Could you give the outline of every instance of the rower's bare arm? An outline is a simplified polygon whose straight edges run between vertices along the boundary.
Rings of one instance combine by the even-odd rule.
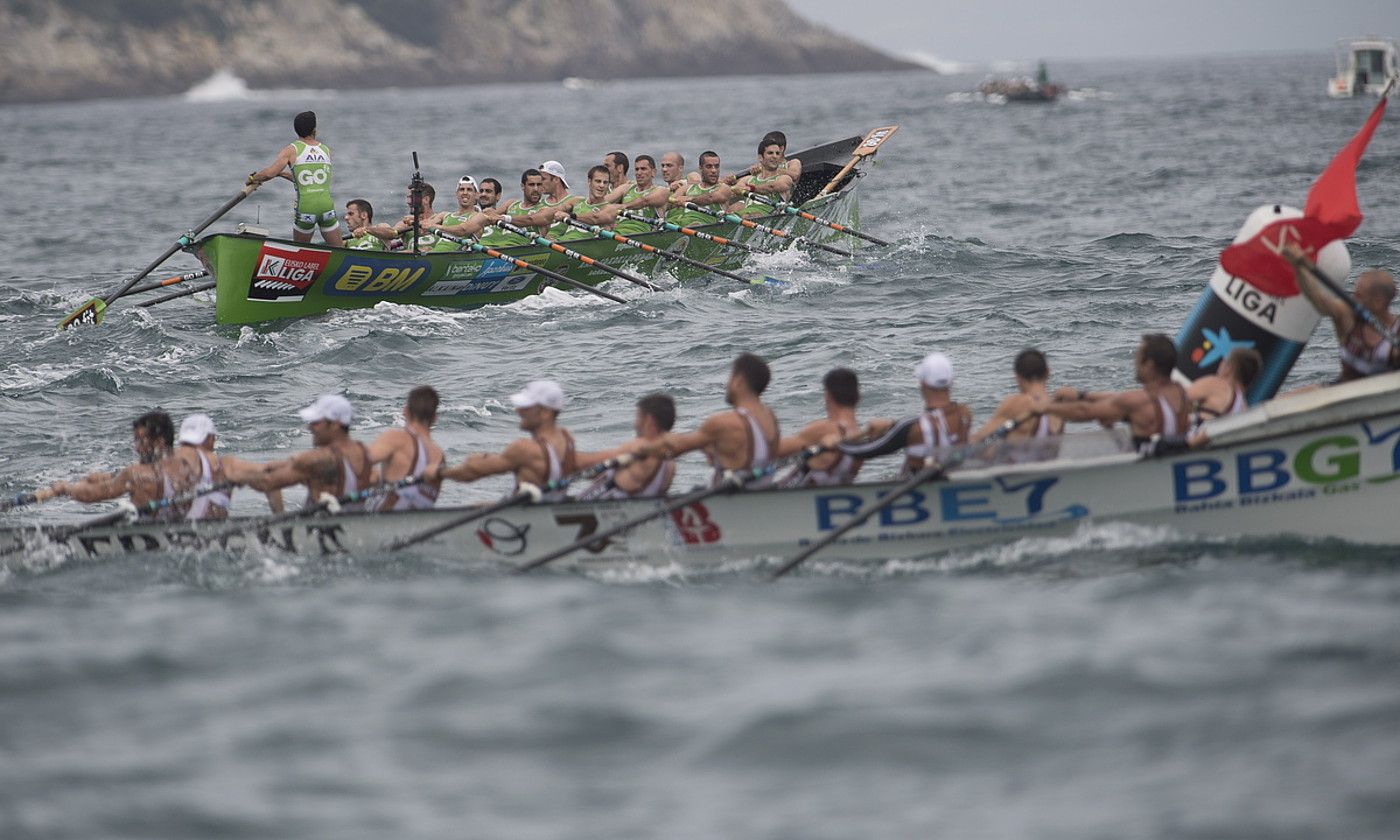
[[[798,159],[787,159],[787,171],[793,182],[795,184],[800,180],[802,168],[802,162]]]
[[[284,173],[295,159],[295,148],[290,144],[283,148],[274,162],[265,168],[257,171],[248,177],[250,181],[261,184]],[[289,175],[287,180],[291,180]]]
[[[1019,415],[1025,413],[1021,405],[1027,401],[1020,395],[1006,396],[990,418],[969,437],[969,442],[974,443],[979,442],[989,436],[1008,420],[1019,419]]]
[[[251,487],[264,472],[265,465],[228,456],[221,457],[221,463],[226,479],[237,484]],[[281,513],[284,508],[281,490],[276,488],[263,491],[272,513]]]
[[[525,440],[518,440],[511,443],[501,453],[476,453],[469,456],[461,463],[452,467],[443,467],[440,474],[444,478],[464,482],[472,482],[484,477],[513,472],[527,464],[532,450],[537,448],[533,441]]]
[[[833,430],[834,424],[825,420],[818,420],[810,423],[798,432],[780,439],[775,457],[786,457],[797,453],[810,446],[823,443],[828,431]]]
[[[1303,294],[1317,311],[1332,321],[1340,339],[1350,333],[1355,328],[1355,317],[1350,307],[1340,298],[1326,289],[1314,278],[1310,272],[1295,263],[1294,272],[1296,281]]]
[[[624,182],[624,184],[614,188],[605,195],[602,203],[609,204],[620,203],[622,198],[630,188],[630,184]]]
[[[721,418],[712,415],[698,429],[688,432],[670,432],[642,447],[640,453],[648,456],[673,457],[683,453],[700,449],[713,443],[722,424]]]
[[[366,448],[369,463],[373,465],[381,464],[389,459],[402,448],[408,433],[401,428],[390,428],[380,433]]]
[[[429,229],[440,231],[456,237],[469,237],[477,234],[490,224],[491,220],[484,213],[476,213],[467,219],[455,225],[442,225],[436,222],[430,225]]]
[[[318,449],[300,453],[288,459],[264,465],[260,474],[253,476],[247,485],[264,492],[279,489],[297,484],[332,478],[334,473],[334,458],[327,452]]]
[[[399,232],[392,226],[380,223],[351,232],[356,236],[368,234],[376,237],[382,240],[391,240],[399,237]]]
[[[127,493],[131,486],[130,467],[113,475],[91,476],[77,482],[57,482],[49,488],[57,495],[63,495],[83,503],[90,503],[117,498]]]
[[[770,181],[759,183],[750,180],[747,185],[748,191],[766,195],[775,195],[789,193],[794,185],[791,175],[783,174]]]

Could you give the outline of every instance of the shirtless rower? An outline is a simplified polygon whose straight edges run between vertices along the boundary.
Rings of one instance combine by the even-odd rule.
[[[665,496],[674,478],[675,461],[655,455],[636,458],[624,466],[610,469],[577,495],[577,499],[620,499]],[[638,441],[656,441],[673,428],[676,412],[673,400],[665,394],[653,393],[637,401],[634,419],[634,430]],[[591,457],[585,456],[582,460],[594,462],[617,453],[598,453]],[[591,464],[585,463],[580,467],[585,468]],[[625,444],[618,451],[625,451]]]
[[[1134,447],[1143,452],[1154,436],[1170,438],[1187,435],[1189,425],[1189,399],[1183,386],[1171,379],[1178,355],[1173,342],[1163,334],[1148,334],[1143,336],[1134,356],[1136,378],[1142,388],[1119,392],[1085,392],[1066,387],[1056,390],[1056,401],[1042,405],[1043,410],[1055,416],[1072,421],[1097,420],[1106,427],[1125,420],[1130,426]]]
[[[629,158],[624,152],[614,151],[605,155],[602,163],[608,170],[610,190],[627,187],[630,183],[627,177],[629,166]]]
[[[368,487],[371,482],[371,464],[367,447],[349,436],[349,429],[354,416],[349,400],[337,394],[328,394],[318,398],[312,405],[299,410],[299,416],[311,432],[314,448],[286,459],[264,465],[260,473],[248,485],[265,492],[299,484],[307,486],[307,506],[317,504],[325,494],[338,499]],[[346,510],[358,510],[364,508],[360,502],[341,507]]]
[[[880,436],[875,440],[862,444],[839,444],[838,451],[866,460],[903,449],[906,459],[900,475],[907,477],[937,460],[941,450],[966,443],[973,425],[971,408],[952,399],[954,372],[950,359],[942,353],[934,352],[926,356],[915,369],[924,411],[897,423],[885,419],[873,421],[867,426],[868,434]]]
[[[244,486],[261,473],[264,465],[228,456],[221,456],[215,453],[217,433],[213,420],[206,414],[193,414],[182,419],[172,457],[182,462],[186,471],[195,476],[195,488],[204,488],[230,481]],[[229,489],[199,495],[192,501],[184,518],[188,520],[227,519],[231,498]],[[270,490],[266,495],[270,509],[275,513],[283,512],[283,502],[280,490]]]
[[[1050,400],[1047,385],[1050,371],[1045,355],[1037,349],[1031,348],[1018,353],[1013,363],[1013,371],[1017,392],[1003,399],[989,419],[969,437],[969,441],[975,443],[987,438],[1009,421],[1019,421],[1004,438],[1008,443],[1009,460],[1015,462],[1051,459],[1058,453],[1058,439],[1063,433],[1064,420],[1041,412],[1041,407]]]
[[[417,386],[409,392],[403,411],[404,426],[385,430],[368,447],[369,462],[379,465],[380,479],[387,483],[396,483],[410,476],[423,478],[431,472],[439,472],[445,458],[443,450],[431,437],[431,429],[436,420],[439,398],[437,392],[429,386]],[[425,481],[389,491],[374,508],[381,511],[431,509],[439,496],[441,480]]]
[[[293,183],[297,194],[293,217],[293,239],[298,242],[311,242],[313,232],[319,229],[323,240],[331,246],[339,247],[343,244],[331,191],[332,168],[330,150],[316,138],[317,120],[314,111],[305,111],[295,117],[293,126],[298,139],[283,148],[271,165],[248,176],[248,184],[260,184],[277,177],[284,177]]]
[[[495,209],[503,193],[503,184],[493,177],[488,177],[481,180],[479,190],[478,202],[479,208],[483,211]]]
[[[838,367],[829,371],[823,379],[824,400],[826,417],[811,422],[794,435],[783,437],[779,443],[776,454],[780,458],[795,454],[809,446],[826,443],[830,445],[855,436],[861,427],[854,413],[859,400],[859,385],[856,373],[848,368]],[[861,460],[843,452],[833,451],[814,455],[777,483],[786,486],[832,486],[848,484],[854,480],[862,465]]]
[[[502,217],[514,224],[522,226],[528,224],[531,215],[542,208],[542,199],[544,188],[544,176],[538,169],[530,168],[523,171],[520,179],[522,198],[511,202],[499,212]],[[494,248],[512,247],[530,244],[524,237],[496,226],[489,226],[480,233],[479,240],[481,244]]]
[[[1262,356],[1255,348],[1238,347],[1230,351],[1218,367],[1216,373],[1198,378],[1187,387],[1186,393],[1194,414],[1202,421],[1222,416],[1241,413],[1249,407],[1246,397],[1247,392],[1262,366]]]
[[[721,159],[716,152],[708,150],[700,155],[698,165],[699,181],[679,181],[670,198],[673,209],[667,212],[667,221],[685,227],[695,227],[714,223],[715,219],[704,213],[686,209],[684,204],[689,203],[712,208],[718,213],[723,213],[727,205],[734,200],[731,188],[720,181]]]
[[[132,422],[132,443],[138,462],[113,473],[96,472],[76,481],[60,481],[34,494],[41,501],[64,495],[86,504],[128,496],[131,503],[140,508],[154,501],[173,499],[194,487],[197,477],[182,460],[173,458],[174,428],[170,417],[165,411],[155,410],[142,415]],[[181,520],[185,514],[185,505],[169,505],[152,515],[142,513],[142,520],[167,522]]]
[[[666,208],[670,194],[667,187],[655,183],[654,178],[656,171],[654,159],[649,155],[644,154],[636,157],[634,163],[635,182],[622,188],[615,188],[606,198],[607,202],[621,205],[622,210],[634,211],[648,218],[660,219]],[[656,229],[646,222],[628,218],[617,220],[615,229],[617,233],[628,236],[651,232]]]
[[[399,240],[404,250],[411,252],[424,253],[431,249],[437,243],[437,235],[426,231],[427,225],[434,215],[435,188],[426,182],[421,185],[420,191],[418,220],[420,228],[416,249],[412,241],[414,217],[411,212],[405,215],[395,224],[376,224],[351,231],[357,237],[367,234],[375,236],[386,242],[391,243],[395,240]],[[411,208],[413,200],[413,188],[411,184],[406,190],[406,198]]]
[[[732,189],[739,198],[731,208],[731,212],[745,216],[770,214],[774,212],[771,206],[756,201],[744,200],[744,196],[751,192],[762,195],[771,200],[786,201],[791,194],[795,180],[788,172],[784,155],[784,147],[770,134],[762,139],[758,148],[757,172],[739,179]]]
[[[643,441],[627,449],[635,454],[671,458],[692,450],[702,450],[715,469],[714,483],[719,484],[726,471],[760,469],[770,466],[775,459],[781,437],[778,419],[760,398],[771,378],[770,366],[758,356],[746,352],[735,358],[725,390],[725,401],[734,408],[707,417],[696,430],[689,432],[670,432],[655,441]],[[753,487],[772,483],[770,478],[747,484]]]
[[[385,250],[386,246],[383,240],[378,237],[368,233],[364,233],[358,236],[353,235],[355,231],[365,229],[373,225],[373,208],[369,201],[362,199],[354,199],[346,203],[345,219],[347,227],[352,234],[351,238],[344,241],[345,247],[360,250]]]
[[[526,484],[543,487],[577,471],[579,467],[572,434],[557,422],[565,403],[563,389],[555,382],[547,380],[534,380],[509,398],[519,419],[519,427],[530,436],[515,440],[499,453],[477,453],[470,455],[458,465],[438,468],[436,477],[430,469],[428,474],[430,478],[472,482],[488,476],[509,473],[514,474],[517,492]],[[549,501],[565,498],[565,488],[544,493],[543,499]]]
[[[609,183],[607,166],[595,165],[588,172],[588,196],[584,198],[575,197],[554,209],[554,217],[562,228],[556,235],[552,229],[550,237],[560,241],[590,239],[594,234],[567,225],[565,220],[571,218],[586,224],[610,228],[616,222],[621,206],[608,202]]]
[[[1300,290],[1317,311],[1331,320],[1338,340],[1341,371],[1336,382],[1345,382],[1400,369],[1400,345],[1394,344],[1358,315],[1347,302],[1327,289],[1301,266],[1302,252],[1295,243],[1285,247],[1284,255],[1294,266],[1295,277]],[[1352,294],[1356,301],[1380,323],[1393,332],[1400,328],[1400,318],[1388,310],[1396,295],[1396,283],[1392,273],[1375,268],[1359,275]]]

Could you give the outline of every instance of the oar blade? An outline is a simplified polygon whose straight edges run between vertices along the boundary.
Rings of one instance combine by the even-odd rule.
[[[107,307],[106,302],[100,298],[94,298],[75,310],[59,322],[57,329],[65,330],[70,326],[76,324],[86,326],[95,326],[101,323]]]

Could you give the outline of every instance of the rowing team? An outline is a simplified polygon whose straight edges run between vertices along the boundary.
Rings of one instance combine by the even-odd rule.
[[[564,165],[552,159],[521,173],[521,197],[501,207],[503,185],[495,178],[460,177],[456,190],[456,209],[435,211],[436,189],[418,179],[410,184],[407,199],[410,212],[393,224],[375,224],[371,202],[358,198],[347,203],[344,217],[351,236],[342,236],[331,191],[332,171],[330,149],[317,139],[316,115],[308,111],[297,115],[293,127],[299,139],[284,147],[271,165],[248,176],[249,184],[260,184],[278,177],[289,179],[298,191],[293,220],[293,239],[307,243],[318,228],[327,244],[369,250],[400,248],[415,252],[462,250],[460,240],[472,239],[487,247],[500,248],[531,244],[529,235],[541,235],[556,241],[589,238],[592,234],[571,226],[570,222],[611,230],[626,236],[650,232],[667,225],[689,228],[709,224],[728,213],[744,216],[772,214],[775,202],[787,202],[801,174],[801,161],[786,159],[787,137],[780,131],[769,132],[759,141],[757,162],[743,176],[721,175],[720,155],[710,150],[700,154],[697,169],[685,175],[685,158],[675,150],[662,155],[659,165],[651,155],[639,155],[633,160],[616,150],[587,171],[585,194],[573,194]],[[525,229],[529,236],[512,230],[508,226]]]
[[[544,500],[565,500],[569,476],[584,470],[611,465],[574,499],[614,499],[665,496],[675,475],[675,457],[700,450],[714,467],[716,484],[738,470],[764,476],[750,486],[833,486],[853,482],[866,459],[903,451],[905,475],[936,463],[954,447],[1000,438],[1023,444],[1019,460],[1054,458],[1065,420],[1126,421],[1137,444],[1186,434],[1204,418],[1243,411],[1245,390],[1259,369],[1259,353],[1249,349],[1233,350],[1216,373],[1184,387],[1171,379],[1177,352],[1167,336],[1145,335],[1134,358],[1140,388],[1122,392],[1048,391],[1049,368],[1044,354],[1031,348],[1020,353],[1013,363],[1017,392],[1005,398],[988,421],[975,428],[970,407],[953,399],[954,368],[944,353],[930,353],[915,369],[923,410],[900,422],[876,419],[862,426],[855,415],[860,396],[857,375],[847,368],[834,368],[823,378],[825,415],[786,437],[762,397],[771,379],[767,363],[749,352],[734,360],[724,394],[730,409],[709,416],[694,431],[672,432],[677,412],[671,397],[656,392],[636,403],[633,440],[606,451],[580,452],[570,431],[558,422],[566,400],[558,383],[537,379],[509,397],[526,434],[497,453],[477,453],[452,466],[431,435],[440,399],[433,388],[420,385],[409,392],[403,411],[404,426],[384,431],[368,445],[351,438],[352,406],[342,395],[324,395],[298,414],[312,434],[314,448],[281,461],[257,463],[215,454],[216,432],[212,419],[199,413],[184,419],[177,435],[168,414],[154,410],[133,422],[133,444],[140,461],[114,474],[95,473],[75,482],[59,482],[34,495],[40,501],[62,495],[89,503],[127,495],[136,506],[163,520],[224,518],[228,515],[230,485],[246,486],[265,493],[274,512],[282,512],[281,488],[304,484],[309,500],[363,498],[362,510],[402,510],[432,508],[444,479],[470,482],[492,475],[513,474],[518,490],[527,485],[545,489]],[[813,448],[820,450],[777,476],[778,462]]]

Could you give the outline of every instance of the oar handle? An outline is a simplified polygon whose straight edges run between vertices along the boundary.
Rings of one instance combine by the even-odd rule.
[[[695,237],[718,244],[754,254],[755,249],[747,245],[722,236],[679,225],[669,221],[642,216],[632,211],[623,211],[621,215],[626,218],[649,223],[656,227]]]
[[[605,272],[653,291],[657,290],[656,286],[637,276],[613,267],[578,252],[557,241],[538,234],[533,234],[523,228],[508,222],[501,221],[497,223],[501,228],[517,235],[530,238],[534,243],[542,245],[590,267],[601,269]]]

